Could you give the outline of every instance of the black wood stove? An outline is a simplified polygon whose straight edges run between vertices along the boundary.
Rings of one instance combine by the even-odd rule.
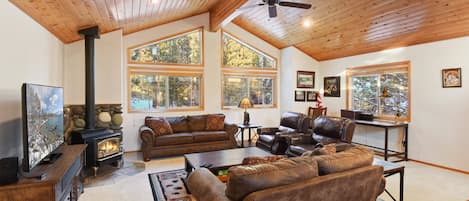
[[[122,158],[123,154],[122,141],[122,133],[116,132],[108,129],[96,128],[96,116],[95,93],[94,64],[94,40],[99,37],[99,29],[97,26],[85,29],[79,31],[79,34],[84,35],[85,41],[85,58],[86,82],[85,118],[86,124],[85,129],[71,132],[71,144],[87,144],[86,155],[85,153],[86,160],[85,168],[94,170],[93,171],[94,176],[96,176],[99,167],[105,164],[110,164],[118,167],[122,167]]]

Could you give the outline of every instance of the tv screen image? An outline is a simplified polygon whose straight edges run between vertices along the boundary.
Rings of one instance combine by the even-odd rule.
[[[64,143],[63,109],[63,89],[64,88],[31,84],[23,84],[22,92],[23,110],[23,130],[24,152],[24,158],[23,167],[25,171],[29,171],[42,161],[46,157]]]

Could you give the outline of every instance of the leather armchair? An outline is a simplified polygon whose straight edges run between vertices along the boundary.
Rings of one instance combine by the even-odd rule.
[[[303,152],[314,149],[314,148],[317,143],[326,144],[336,143],[337,147],[337,151],[341,151],[351,146],[351,144],[354,132],[356,126],[355,122],[347,118],[335,117],[329,117],[321,116],[314,120],[314,124],[312,132],[312,144],[302,144],[290,145],[285,153],[290,156],[300,156]]]
[[[259,128],[257,131],[259,137],[256,143],[256,146],[262,149],[269,151],[274,154],[284,154],[288,146],[288,139],[284,136],[293,133],[306,133],[310,132],[309,127],[310,127],[311,119],[306,115],[301,113],[291,112],[287,112],[282,115],[279,127],[275,127]]]

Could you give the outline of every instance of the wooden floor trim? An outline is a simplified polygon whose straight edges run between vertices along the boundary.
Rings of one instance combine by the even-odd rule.
[[[435,167],[448,170],[451,171],[465,174],[469,175],[469,172],[467,171],[457,169],[444,166],[431,163],[417,160],[411,159],[408,160],[410,161],[423,164],[426,165]]]

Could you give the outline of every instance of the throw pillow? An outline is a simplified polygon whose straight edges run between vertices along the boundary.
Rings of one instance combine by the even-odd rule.
[[[243,165],[252,165],[263,164],[277,161],[284,158],[288,158],[287,157],[286,155],[273,155],[275,156],[259,157],[247,157],[243,159],[242,164]]]
[[[316,145],[316,148],[311,151],[307,151],[302,154],[302,156],[313,156],[324,155],[328,155],[335,154],[336,152],[336,145],[335,143],[331,143],[331,144],[324,145],[320,144]]]
[[[204,131],[206,127],[206,125],[207,115],[196,115],[192,116],[187,116],[188,125],[189,129],[191,132],[196,131]]]
[[[171,134],[173,133],[172,129],[168,121],[164,118],[152,118],[149,122],[149,126],[154,132],[157,136]]]
[[[224,124],[225,116],[221,114],[209,114],[208,116],[207,114],[206,129],[208,131],[219,131],[224,130]]]
[[[235,166],[228,169],[228,180],[226,186],[225,192],[228,198],[233,201],[240,201],[250,193],[270,188],[294,183],[313,178],[318,176],[317,162],[311,157],[295,157],[281,160],[271,163],[254,165],[244,166]]]

